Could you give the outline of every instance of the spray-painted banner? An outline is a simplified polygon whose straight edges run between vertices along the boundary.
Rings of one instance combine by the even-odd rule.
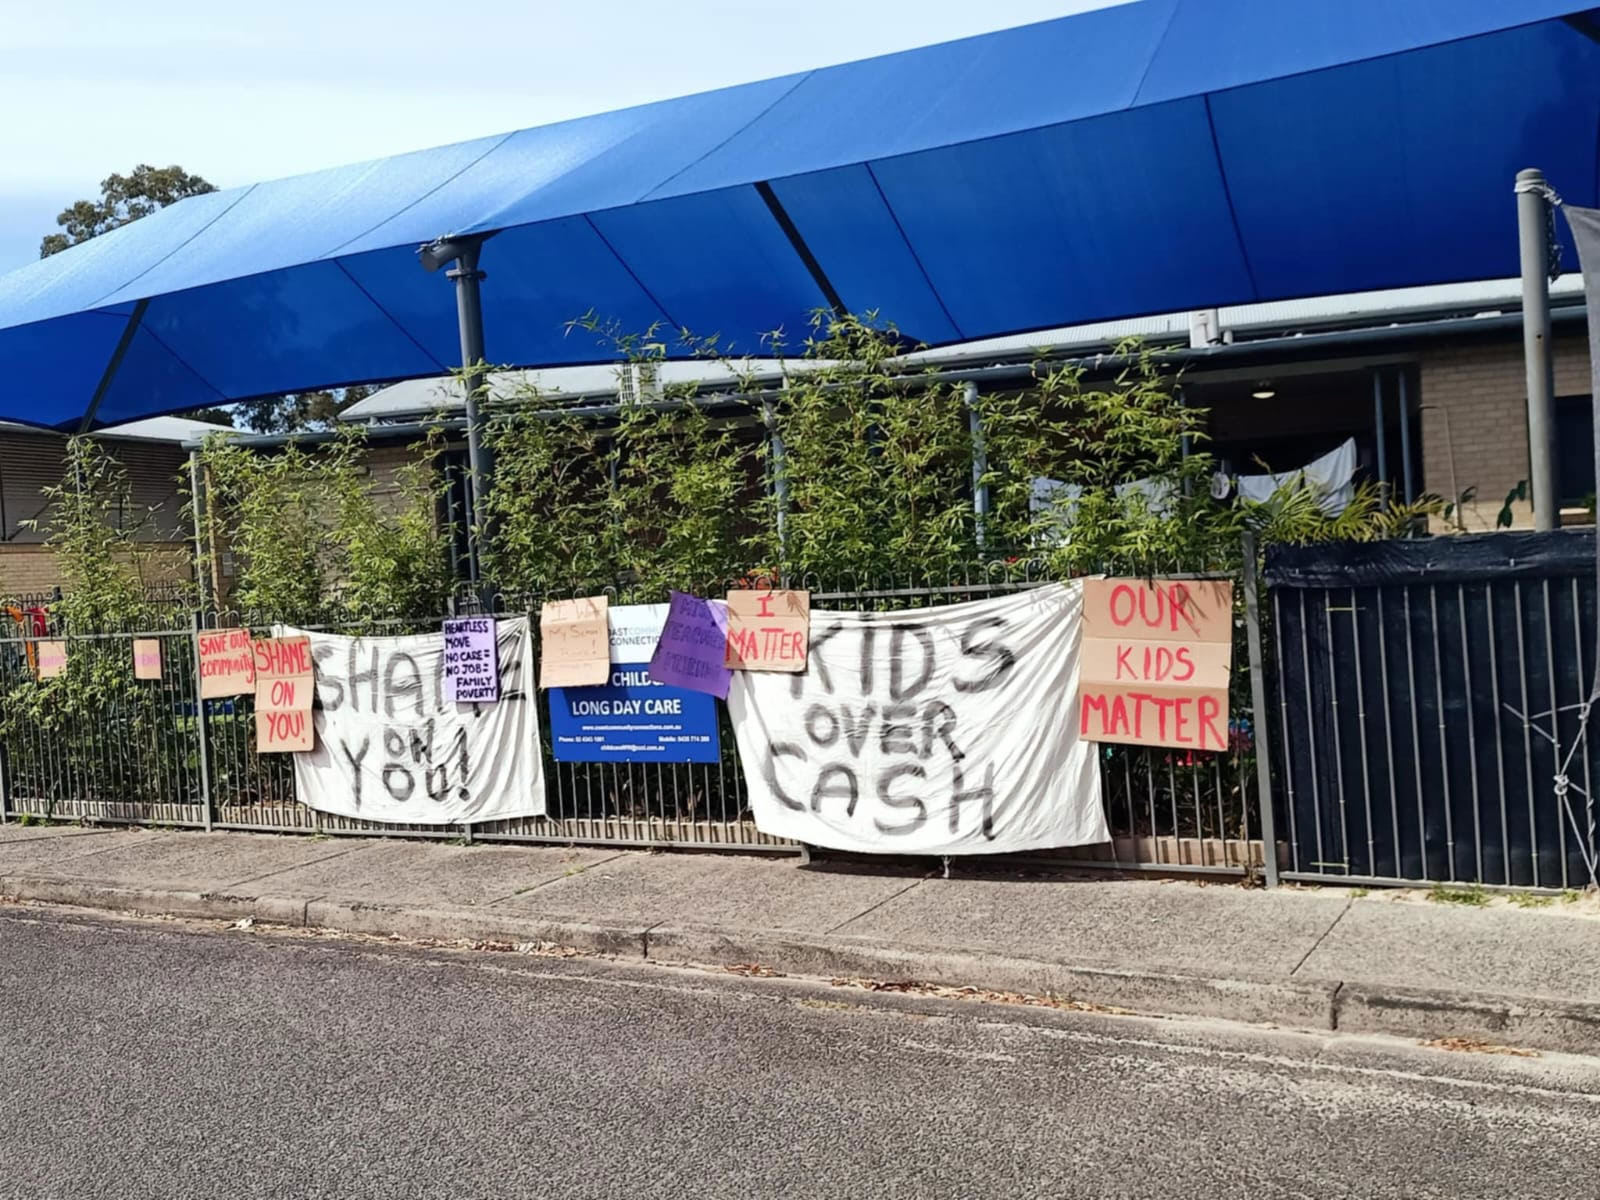
[[[728,700],[758,829],[815,845],[862,852],[937,854],[993,853],[1099,843],[1110,839],[1101,804],[1097,748],[1080,738],[1075,720],[1083,587],[1071,582],[973,603],[895,613],[811,611],[807,670],[802,674],[737,673]]]
[[[455,703],[446,698],[444,637],[441,632],[394,638],[354,638],[310,632],[316,675],[316,750],[295,755],[296,790],[300,801],[322,811],[374,821],[424,824],[465,823],[544,814],[546,805],[537,709],[534,701],[530,626],[526,617],[496,622],[500,699],[495,704]]]

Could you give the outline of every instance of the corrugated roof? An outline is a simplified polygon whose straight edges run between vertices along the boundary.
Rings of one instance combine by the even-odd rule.
[[[182,444],[221,431],[225,432],[227,427],[177,416],[162,416],[142,419],[100,429],[94,435],[102,438]],[[0,421],[0,430],[38,435],[43,432],[39,427],[10,421]]]

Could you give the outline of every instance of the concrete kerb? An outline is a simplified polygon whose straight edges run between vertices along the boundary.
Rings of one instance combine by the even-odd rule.
[[[1593,1055],[1600,1054],[1600,1004],[1523,997],[1347,983],[1340,985],[1335,1001],[1336,1028],[1344,1032],[1382,1034],[1429,1039],[1444,1037],[1478,1039],[1495,1044]]]
[[[647,958],[665,963],[728,966],[756,963],[783,974],[917,982],[953,987],[969,987],[1031,995],[1144,1014],[1202,1016],[1259,1024],[1283,1024],[1312,1029],[1332,1029],[1335,984],[1217,978],[1190,973],[1080,966],[1044,960],[901,947],[867,940],[835,937],[814,939],[687,928],[655,927],[648,932]]]
[[[595,955],[703,967],[759,966],[784,975],[918,983],[1032,995],[1143,1015],[1204,1017],[1251,1024],[1420,1038],[1469,1038],[1533,1049],[1600,1055],[1600,1004],[1322,980],[1217,977],[1194,973],[1105,967],[964,952],[911,948],[859,939],[691,927],[629,927],[600,925],[477,909],[386,906],[291,895],[250,896],[100,884],[66,879],[0,876],[0,899],[141,914],[232,921],[248,917],[264,923],[435,942],[489,942],[564,947]]]

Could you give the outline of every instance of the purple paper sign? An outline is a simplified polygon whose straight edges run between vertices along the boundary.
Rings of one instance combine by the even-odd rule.
[[[444,681],[447,700],[458,703],[495,703],[499,698],[498,657],[495,619],[489,617],[446,618],[443,623],[444,653]]]
[[[727,611],[724,603],[673,591],[666,622],[650,663],[650,676],[655,682],[710,694],[725,700],[728,695],[732,674],[724,665],[727,630]]]

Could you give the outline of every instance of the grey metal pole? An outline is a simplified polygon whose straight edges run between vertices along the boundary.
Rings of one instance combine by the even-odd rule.
[[[1268,888],[1279,885],[1279,870],[1271,773],[1268,725],[1265,715],[1268,711],[1264,671],[1257,586],[1256,541],[1253,532],[1246,531],[1242,538],[1242,585],[1244,589],[1252,705],[1252,729],[1256,754],[1264,878]]]
[[[209,576],[203,531],[202,507],[204,500],[202,492],[199,450],[190,450],[189,463],[194,540],[194,572],[197,581],[200,585],[202,598],[206,598],[208,587],[207,581]],[[210,602],[213,610],[219,606],[213,597]]]
[[[445,274],[455,282],[467,425],[469,483],[468,494],[469,576],[474,584],[481,581],[483,549],[481,541],[485,533],[485,502],[492,484],[492,457],[484,442],[480,398],[485,376],[483,322],[480,285],[486,275],[479,268],[481,241],[463,241],[454,267]]]
[[[1389,497],[1389,485],[1385,409],[1381,372],[1375,367],[1372,372],[1375,434],[1376,438],[1376,472],[1379,483],[1380,503],[1387,508]]]
[[[209,754],[209,736],[201,673],[200,639],[202,628],[202,617],[200,611],[191,612],[191,646],[194,674],[194,689],[193,693],[196,709],[196,720],[195,725],[197,738],[204,830],[210,833],[213,829],[213,814]]]
[[[1535,530],[1546,531],[1556,528],[1557,515],[1553,460],[1554,422],[1548,279],[1550,256],[1547,187],[1542,171],[1530,168],[1517,172],[1516,181],[1517,208],[1522,291],[1530,481]]]
[[[785,458],[785,445],[778,423],[775,403],[771,399],[762,401],[763,419],[768,433],[770,461],[770,477],[775,505],[775,520],[779,546],[780,562],[787,562],[787,514],[789,495]]]
[[[963,386],[963,402],[967,412],[971,445],[971,458],[973,501],[975,517],[975,540],[980,551],[985,548],[986,526],[990,510],[990,491],[985,479],[987,472],[986,444],[978,404],[979,391],[976,382],[968,381]]]
[[[1416,499],[1413,474],[1413,461],[1411,430],[1412,412],[1407,371],[1403,366],[1398,372],[1398,405],[1401,422],[1402,485],[1404,502],[1409,504]]]

